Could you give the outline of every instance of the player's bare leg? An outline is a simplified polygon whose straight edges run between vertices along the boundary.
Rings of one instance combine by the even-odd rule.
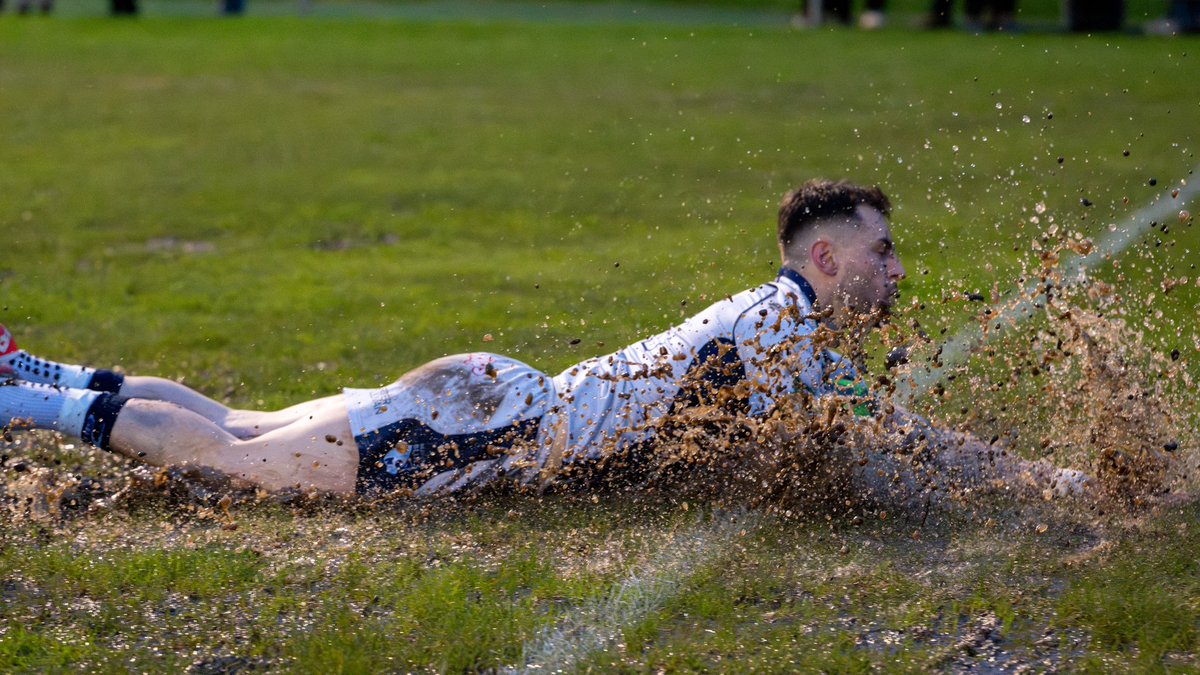
[[[10,332],[0,324],[0,379],[15,379],[20,381],[118,394],[124,397],[157,400],[172,403],[196,413],[212,422],[234,436],[243,439],[259,436],[302,419],[311,412],[328,404],[328,398],[303,403],[278,411],[255,411],[234,409],[199,393],[180,383],[162,378],[145,376],[127,376],[111,371],[52,361],[28,353],[18,347]]]
[[[353,495],[358,463],[358,452],[350,427],[345,405],[338,396],[311,404],[308,414],[253,438],[239,439],[200,414],[169,402],[130,398],[121,410],[112,428],[109,447],[119,453],[155,466],[177,466],[211,470],[239,481],[245,481],[271,491],[293,488]]]
[[[52,429],[102,449],[111,450],[149,464],[159,466],[179,466],[210,470],[272,490],[295,488],[348,494],[354,491],[359,452],[351,432],[347,408],[342,396],[311,403],[307,414],[252,439],[240,439],[198,413],[169,402],[128,398],[113,393],[13,380],[0,384],[0,424],[15,429]]]
[[[127,398],[155,400],[172,403],[198,414],[239,439],[253,438],[301,420],[315,411],[330,405],[339,395],[308,401],[278,411],[257,411],[232,408],[199,393],[180,383],[162,378],[149,376],[126,376],[118,392]]]

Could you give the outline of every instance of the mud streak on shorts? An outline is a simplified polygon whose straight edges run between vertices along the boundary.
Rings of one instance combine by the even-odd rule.
[[[463,467],[474,462],[495,457],[518,443],[532,442],[536,437],[541,418],[531,418],[504,427],[463,434],[441,434],[416,419],[404,419],[355,438],[359,451],[359,464],[355,490],[360,494],[376,495],[402,487],[414,489],[440,472]]]

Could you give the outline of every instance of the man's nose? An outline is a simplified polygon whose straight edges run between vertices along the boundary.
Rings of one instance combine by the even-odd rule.
[[[891,269],[889,271],[889,277],[898,281],[903,280],[906,276],[906,271],[903,265],[897,256],[893,256],[892,259]]]

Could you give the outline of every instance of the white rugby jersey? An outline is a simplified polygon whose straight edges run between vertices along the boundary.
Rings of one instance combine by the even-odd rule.
[[[553,435],[563,462],[600,457],[610,451],[629,446],[652,435],[654,426],[674,408],[705,402],[724,387],[744,382],[748,383],[750,415],[766,413],[778,397],[804,389],[818,395],[832,391],[836,380],[857,377],[852,366],[837,353],[812,344],[818,324],[812,315],[815,294],[810,284],[798,273],[784,267],[776,280],[717,302],[681,324],[614,353],[578,363],[552,379],[559,403],[543,423],[543,431]]]

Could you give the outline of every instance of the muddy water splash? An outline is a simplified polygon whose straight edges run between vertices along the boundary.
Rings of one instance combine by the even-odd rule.
[[[607,455],[603,461],[565,473],[555,487],[592,495],[609,491],[697,503],[746,504],[784,514],[802,513],[817,507],[828,513],[859,513],[864,505],[879,505],[907,519],[923,519],[931,504],[992,490],[1038,497],[1047,486],[1026,472],[1003,470],[1010,458],[1018,456],[1082,470],[1093,476],[1099,497],[1137,506],[1165,494],[1194,491],[1198,449],[1197,410],[1189,393],[1194,385],[1187,344],[1164,352],[1129,322],[1126,308],[1151,303],[1155,298],[1129,298],[1114,283],[1088,276],[1077,260],[1094,254],[1095,247],[1087,237],[1051,226],[1036,235],[1017,283],[1027,290],[1006,301],[946,293],[942,299],[949,312],[976,321],[987,340],[965,364],[947,364],[943,346],[927,337],[914,312],[900,312],[885,331],[884,348],[905,347],[908,365],[877,370],[869,382],[880,402],[871,418],[855,414],[863,401],[855,396],[793,396],[764,419],[744,414],[751,391],[745,382],[655,422],[653,441]],[[62,446],[51,434],[19,434],[6,440],[0,496],[12,512],[33,517],[53,517],[73,511],[162,498],[231,523],[225,495],[244,500],[263,498],[258,492],[199,471],[134,469],[111,456]],[[937,429],[888,429],[883,421],[900,403],[932,419]],[[825,330],[813,338],[863,364],[870,360],[858,342]],[[923,398],[900,395],[934,370],[943,370],[944,383],[928,386]],[[487,496],[497,490],[545,490],[547,485],[514,485],[498,481],[467,497]],[[1163,280],[1162,295],[1197,282],[1182,277]]]
[[[947,364],[943,346],[928,338],[913,314],[901,313],[886,331],[885,347],[903,347],[909,362],[869,380],[883,404],[868,421],[852,414],[860,401],[851,396],[793,397],[766,419],[747,418],[726,401],[676,412],[659,422],[654,442],[610,458],[604,467],[609,483],[641,491],[662,487],[677,500],[749,503],[787,514],[818,507],[857,512],[865,504],[890,505],[910,519],[923,516],[932,503],[990,491],[1036,497],[1054,496],[1056,486],[1047,480],[1056,466],[1072,468],[1089,474],[1087,500],[1138,508],[1166,495],[1195,492],[1200,440],[1188,347],[1162,350],[1145,330],[1135,328],[1129,317],[1156,301],[1156,293],[1134,298],[1081,263],[1097,254],[1097,246],[1081,233],[1058,227],[1047,217],[1048,226],[1035,235],[1015,286],[1026,289],[1014,298],[946,294],[942,302],[978,325],[983,338],[972,356],[960,364]],[[888,430],[882,421],[899,403],[934,420],[935,430]],[[821,338],[861,363],[868,360],[853,340],[826,335]],[[1159,290],[1164,295],[1200,280],[1165,277]],[[746,399],[749,392],[726,390],[725,397]],[[930,384],[933,371],[943,371],[944,382]],[[1180,226],[1190,226],[1190,215],[1180,215]],[[910,395],[924,386],[926,396]]]
[[[796,395],[765,418],[749,417],[735,401],[750,395],[745,385],[723,392],[722,400],[677,411],[658,423],[653,440],[565,474],[554,487],[571,493],[727,506],[747,505],[788,516],[816,512],[857,519],[865,507],[914,523],[922,522],[932,505],[990,491],[1038,498],[1044,487],[1030,477],[994,469],[1006,455],[1015,454],[1081,469],[1096,477],[1102,496],[1136,506],[1165,493],[1191,490],[1197,447],[1195,412],[1185,396],[1192,383],[1185,358],[1157,354],[1136,331],[1103,311],[1117,301],[1098,283],[1084,299],[1054,298],[1043,318],[992,343],[919,407],[950,431],[938,438],[886,430],[881,418],[893,409],[885,402],[871,419],[857,416],[858,397]],[[178,469],[133,468],[111,456],[93,452],[69,465],[57,457],[77,458],[81,449],[65,448],[50,434],[24,435],[9,443],[2,494],[9,511],[23,517],[48,518],[151,501],[184,509],[227,526],[235,524],[226,496],[238,502],[261,500],[264,495],[214,475]],[[935,345],[914,349],[909,367],[872,380],[882,397],[908,372],[937,357]],[[455,499],[477,499],[503,492],[547,489],[498,481]],[[989,456],[970,455],[965,463],[946,453],[972,435]],[[304,495],[283,495],[271,499],[305,499]]]
[[[1127,289],[1090,272],[1084,262],[1097,256],[1097,246],[1081,233],[1059,228],[1049,217],[1047,226],[1033,237],[1028,258],[1018,280],[1026,289],[1017,296],[973,312],[982,340],[970,359],[958,365],[947,364],[943,347],[925,339],[900,378],[925,386],[930,394],[923,400],[910,403],[982,438],[1005,443],[1024,455],[1082,469],[1095,477],[1099,494],[1133,505],[1173,491],[1194,491],[1198,448],[1197,420],[1200,413],[1191,394],[1195,372],[1188,356],[1196,351],[1177,327],[1178,346],[1159,347],[1170,328],[1132,320],[1151,307],[1161,320],[1163,312],[1156,304],[1174,289],[1193,283],[1186,277],[1164,277],[1158,289],[1134,298]],[[1179,226],[1191,226],[1191,215],[1181,213]],[[931,373],[940,373],[943,382],[932,384]],[[955,301],[948,293],[942,303]],[[909,383],[908,392],[920,388]]]

